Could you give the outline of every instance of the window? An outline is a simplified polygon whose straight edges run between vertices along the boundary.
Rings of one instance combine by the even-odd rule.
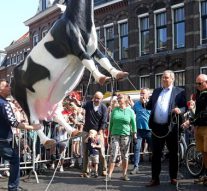
[[[24,58],[23,57],[23,53],[21,52],[17,57],[17,63],[21,62]]]
[[[174,71],[175,77],[174,85],[177,86],[185,86],[185,71],[183,70],[181,71]],[[161,87],[162,85],[162,74],[164,73],[159,73],[161,74],[156,74],[155,77],[155,87],[158,88],[156,87]]]
[[[100,47],[100,43],[102,45],[101,39],[100,28],[96,28],[97,40],[97,45],[99,49]]]
[[[167,46],[167,23],[166,12],[161,12],[163,13],[157,13],[156,16],[156,43],[157,47],[156,48],[157,52],[159,52],[165,50],[166,50]]]
[[[120,43],[119,45],[120,47],[120,59],[124,59],[128,58],[128,23],[126,22],[122,23],[120,23],[119,26]]]
[[[46,35],[48,31],[49,30],[45,29],[42,31],[42,39],[45,35],[46,37]]]
[[[174,9],[174,27],[173,25],[174,29],[174,49],[182,48],[185,47],[185,22],[184,7],[181,7]]]
[[[15,54],[12,58],[12,60],[11,64],[16,64],[16,56]]]
[[[98,28],[96,30],[98,42],[100,39],[100,28]]]
[[[114,54],[114,27],[112,26],[108,26],[110,27],[106,27],[105,30],[105,42],[106,40],[105,44],[107,49],[107,54],[111,57],[113,58]]]
[[[42,0],[42,10],[43,12],[46,8],[46,0]]]
[[[6,65],[9,66],[11,63],[11,58],[7,57],[6,61]]]
[[[22,59],[23,57],[23,60],[26,58],[30,50],[29,48],[27,53],[26,50],[23,54]]]
[[[204,74],[206,74],[207,76],[207,67],[202,67],[201,69],[201,73]]]
[[[140,54],[141,52],[140,56],[141,55],[149,54],[149,17],[147,16],[145,17],[143,17],[139,19],[140,37]]]
[[[38,34],[36,32],[33,37],[33,47],[38,43],[39,39],[38,38]]]
[[[201,4],[201,28],[202,26],[201,33],[201,42],[202,44],[206,44],[207,42],[207,1],[202,1]]]
[[[174,72],[175,76],[175,80],[174,85],[177,86],[185,86],[185,71],[176,71]]]
[[[150,80],[149,75],[143,75],[145,76],[140,76],[140,88],[149,87],[150,87]]]
[[[111,86],[112,84],[111,83],[107,83],[105,86],[105,90],[106,92],[110,92],[115,91],[116,92],[117,91],[119,86],[118,85],[118,81],[114,81],[113,87],[113,91]]]
[[[156,74],[155,77],[155,88],[157,88],[162,86],[162,73],[158,73],[160,74]]]
[[[18,64],[21,60],[21,54],[17,55],[17,62]]]

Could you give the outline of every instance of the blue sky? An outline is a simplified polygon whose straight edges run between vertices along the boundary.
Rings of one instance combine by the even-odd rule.
[[[38,7],[39,0],[15,0],[9,1],[11,0],[1,0],[0,5],[0,50],[4,50],[4,48],[8,46],[13,40],[16,40],[28,31],[29,29],[28,27],[24,25],[24,21],[25,21],[32,17],[36,14]]]

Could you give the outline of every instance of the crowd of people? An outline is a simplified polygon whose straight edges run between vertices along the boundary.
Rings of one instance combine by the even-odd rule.
[[[122,180],[129,181],[130,179],[128,175],[129,153],[130,148],[133,147],[134,154],[133,159],[133,167],[130,172],[131,175],[139,173],[141,153],[144,144],[148,144],[148,149],[152,154],[150,155],[151,167],[151,179],[146,186],[151,187],[160,185],[161,161],[165,145],[168,149],[169,163],[169,172],[170,184],[177,185],[178,165],[178,144],[181,127],[186,129],[192,124],[195,128],[195,138],[198,151],[203,152],[203,159],[205,167],[205,174],[202,178],[203,185],[207,186],[207,75],[201,73],[196,79],[196,85],[197,91],[196,95],[187,102],[185,90],[179,87],[174,86],[175,74],[170,70],[165,70],[162,76],[162,87],[157,88],[151,93],[147,87],[140,88],[140,99],[134,103],[129,96],[122,94],[118,94],[112,98],[110,103],[106,106],[103,102],[103,93],[99,91],[95,92],[91,100],[84,102],[73,93],[67,96],[64,100],[62,113],[69,124],[81,132],[81,137],[74,138],[71,145],[73,158],[82,158],[82,177],[98,177],[99,175],[106,176],[105,181],[111,181],[113,172],[116,165],[117,158],[120,158],[122,169]],[[9,84],[4,80],[0,80],[0,114],[2,119],[0,125],[0,156],[10,163],[10,174],[8,187],[10,191],[18,189],[19,179],[19,159],[18,155],[11,145],[12,135],[19,139],[24,138],[20,129],[38,130],[41,125],[29,125],[26,116],[17,102],[13,99],[8,99],[10,92]],[[67,141],[69,137],[63,127],[57,123],[53,123],[51,137],[57,141],[56,145],[50,148],[50,153],[52,161],[51,168],[54,169],[56,164],[59,166],[60,172],[64,171],[64,158],[67,146],[69,145]],[[189,109],[192,113],[191,117],[184,121],[182,117]],[[22,156],[26,153],[31,152],[31,148],[24,145],[22,148]],[[38,156],[38,148],[37,150],[37,160],[41,160],[41,156]],[[59,164],[54,161],[61,159]],[[110,158],[105,158],[107,153]],[[72,158],[70,163],[74,164]]]

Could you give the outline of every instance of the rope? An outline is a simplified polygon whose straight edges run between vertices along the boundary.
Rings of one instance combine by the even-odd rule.
[[[114,81],[112,78],[111,85],[111,90],[112,94],[111,95],[110,103],[112,103],[113,98],[114,94]],[[108,168],[105,170],[107,171],[106,176],[105,187],[106,191],[108,191]],[[109,124],[108,127],[108,132],[107,143],[108,143],[107,150],[107,156],[109,156],[109,148],[110,150],[109,145],[110,145],[109,142]]]
[[[178,144],[178,154],[177,152],[178,156],[178,162],[177,160],[178,164],[178,174],[180,174],[180,169],[179,165],[180,159],[180,145],[179,130],[179,117],[176,118],[177,123],[177,127],[178,131],[177,130]],[[184,190],[180,188],[178,178],[177,179],[176,185],[176,189],[177,191]]]
[[[89,79],[85,92],[83,102],[82,100],[81,109],[83,106],[84,101],[85,102],[88,89],[89,86],[91,81],[92,73],[90,73]]]
[[[157,138],[161,139],[167,137],[172,130],[173,126],[172,128],[173,124],[177,124],[178,119],[176,118],[178,118],[177,115],[176,115],[171,112],[171,118],[170,125],[168,127],[168,131],[165,135],[161,136],[158,135],[152,131],[151,131],[153,135]]]
[[[172,126],[175,124],[177,124],[177,133],[178,141],[177,143],[178,149],[177,153],[178,157],[178,172],[180,175],[179,161],[180,163],[180,145],[179,130],[179,118],[177,114],[175,114],[171,113],[171,120],[170,125],[171,127],[168,126],[168,131],[164,136],[160,136],[156,135],[152,130],[152,134],[157,138],[161,138],[160,139],[167,137],[172,130]],[[176,188],[177,191],[178,191],[182,190],[179,185],[179,182],[177,177]]]
[[[108,50],[100,40],[98,41],[99,43],[103,48],[107,54],[111,59],[118,69],[122,71],[122,70],[118,64],[114,59],[108,52],[109,52]],[[112,91],[110,102],[111,103],[113,99],[114,91],[114,80],[112,77],[111,84],[111,93]],[[108,190],[108,173],[106,175],[106,182],[105,180],[106,184],[105,185],[106,191]],[[130,79],[129,78],[128,76],[127,79],[134,89],[137,90],[137,89]],[[109,153],[109,143],[108,145],[107,152],[107,156],[109,156],[108,151]],[[109,134],[109,128],[108,130],[108,136]],[[107,171],[108,172],[108,169],[106,169]],[[107,143],[109,141],[108,139]]]
[[[99,41],[99,43],[105,51],[107,54],[111,59],[116,66],[119,70],[123,71],[119,65],[109,53],[108,49],[105,47],[103,43],[99,40],[98,43]],[[130,79],[129,78],[128,76],[127,78],[126,78],[135,90],[137,90],[137,89]]]
[[[49,191],[48,190],[53,181],[55,177],[55,175],[57,171],[57,170],[61,165],[61,160],[64,159],[64,154],[66,150],[67,146],[66,145],[67,145],[66,143],[63,151],[62,150],[60,157],[58,161],[58,163],[55,169],[52,177],[50,181],[45,190],[45,191]],[[63,142],[67,140],[68,141],[71,137],[68,138],[68,139],[61,141],[57,142],[60,143],[58,142]]]

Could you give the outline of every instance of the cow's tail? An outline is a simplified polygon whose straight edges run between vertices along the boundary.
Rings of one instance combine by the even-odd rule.
[[[30,122],[30,111],[28,106],[27,99],[26,88],[23,83],[22,78],[24,71],[22,70],[23,62],[22,62],[13,69],[13,77],[11,81],[11,93],[13,97],[17,100],[19,104],[22,108],[26,114],[28,118],[29,124]]]

